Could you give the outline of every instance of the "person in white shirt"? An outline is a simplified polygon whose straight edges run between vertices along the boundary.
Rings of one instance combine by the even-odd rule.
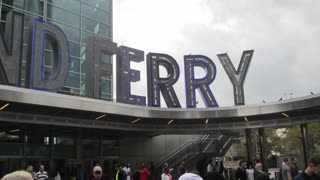
[[[254,180],[254,172],[256,171],[254,171],[252,162],[248,162],[247,165],[246,173],[247,175],[247,180]]]
[[[16,171],[14,172],[6,175],[0,180],[33,180],[33,179],[32,175],[28,172],[24,171]]]
[[[123,170],[126,174],[127,178],[127,180],[130,180],[131,175],[131,171],[130,164],[127,164],[123,169]]]
[[[212,162],[212,161],[211,159],[208,163],[207,168],[207,173],[209,173],[213,171]]]
[[[44,180],[48,178],[48,175],[46,171],[44,171],[44,165],[40,165],[39,171],[35,174],[36,179],[39,180]]]
[[[161,180],[172,180],[172,177],[170,173],[170,170],[167,166],[167,168],[165,168],[164,172],[161,176]]]

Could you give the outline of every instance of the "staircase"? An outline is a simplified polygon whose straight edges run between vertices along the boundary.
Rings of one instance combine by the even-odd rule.
[[[201,139],[194,141],[190,141],[184,144],[175,150],[159,161],[155,163],[155,172],[159,172],[158,178],[160,177],[160,173],[164,164],[164,163],[168,163],[171,169],[172,167],[173,169],[171,172],[173,179],[178,179],[178,167],[183,161],[187,170],[196,169],[197,162],[201,160],[206,157],[220,157],[224,156],[232,144],[240,141],[232,137],[220,134],[210,134],[212,135],[206,134]]]

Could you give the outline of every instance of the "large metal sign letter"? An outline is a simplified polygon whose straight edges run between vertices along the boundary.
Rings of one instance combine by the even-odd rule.
[[[253,55],[254,50],[248,50],[243,52],[240,63],[239,62],[238,70],[236,70],[229,57],[227,53],[223,54],[219,54],[217,55],[229,78],[233,86],[234,92],[234,99],[235,105],[244,105],[245,103],[243,86],[247,72],[248,69]]]
[[[33,24],[32,47],[31,59],[30,70],[30,88],[35,89],[47,91],[55,92],[59,90],[63,87],[65,80],[67,79],[70,61],[69,45],[66,37],[63,31],[57,26],[48,22],[43,21],[40,19],[35,19]],[[53,51],[54,58],[53,59],[53,70],[49,78],[45,78],[45,70],[44,66],[45,56],[45,45],[46,39],[51,44]]]
[[[181,108],[179,101],[173,88],[173,84],[177,82],[180,73],[178,63],[170,56],[165,54],[149,53],[147,56],[147,68],[148,90],[148,105],[155,107],[160,107],[161,104],[160,99],[160,89],[167,105],[167,107],[172,107]],[[161,65],[166,68],[168,76],[164,78],[160,78],[159,66]]]
[[[132,95],[131,92],[131,88],[130,83],[132,82],[136,82],[140,80],[140,72],[136,70],[130,69],[130,61],[139,62],[145,61],[144,60],[144,52],[139,50],[123,46],[118,47],[117,58],[117,101],[120,102],[130,104],[146,106],[146,98],[142,96]]]
[[[205,56],[199,55],[185,55],[184,58],[185,64],[186,92],[187,106],[188,108],[192,108],[196,107],[196,99],[195,90],[198,89],[207,107],[218,107],[218,104],[213,94],[210,89],[209,85],[214,81],[216,74],[216,67],[212,60],[209,58]],[[206,72],[207,73],[204,77],[199,79],[195,79],[194,72],[195,65],[196,66],[203,68]]]
[[[101,76],[113,75],[112,74],[112,64],[105,63],[101,61],[101,54],[103,53],[111,56],[112,55],[116,53],[117,49],[117,44],[109,40],[102,39],[100,38],[92,37],[88,39],[86,49],[86,93],[87,97],[100,99],[100,82]]]
[[[1,30],[0,41],[0,84],[6,84],[20,86],[20,79],[21,73],[20,68],[22,53],[23,31],[24,23],[23,19],[23,15],[19,13],[10,11],[7,15],[6,19],[7,25],[6,23],[5,36]]]

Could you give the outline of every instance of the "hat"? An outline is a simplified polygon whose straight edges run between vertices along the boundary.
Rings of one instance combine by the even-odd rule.
[[[96,166],[93,168],[93,172],[97,172],[98,171],[102,172],[102,168],[100,166]]]
[[[186,173],[182,175],[181,175],[178,180],[203,180],[200,176],[193,173]]]

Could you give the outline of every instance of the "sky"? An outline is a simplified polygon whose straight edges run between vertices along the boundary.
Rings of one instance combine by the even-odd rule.
[[[319,74],[320,63],[318,53],[320,49],[320,0],[263,0],[259,1],[253,0],[168,0],[113,0],[113,41],[120,45],[126,46],[144,51],[146,56],[149,52],[169,54],[178,62],[180,69],[180,79],[174,86],[182,107],[186,107],[185,98],[184,55],[204,55],[210,58],[215,64],[217,68],[217,75],[210,87],[220,107],[230,106],[234,105],[232,85],[216,54],[227,53],[237,69],[243,51],[253,49],[254,52],[244,85],[245,99],[247,105],[256,104],[261,104],[263,100],[267,102],[274,102],[281,98],[287,99],[310,95],[310,92],[319,93],[320,85],[316,78]],[[131,63],[132,68],[141,71],[141,81],[131,84],[133,95],[147,96],[146,60],[141,63]],[[197,68],[196,78],[205,76],[205,70]],[[197,95],[198,107],[205,107],[199,92]],[[161,68],[163,72],[161,76],[166,76],[166,70]],[[162,98],[162,107],[166,107]]]

